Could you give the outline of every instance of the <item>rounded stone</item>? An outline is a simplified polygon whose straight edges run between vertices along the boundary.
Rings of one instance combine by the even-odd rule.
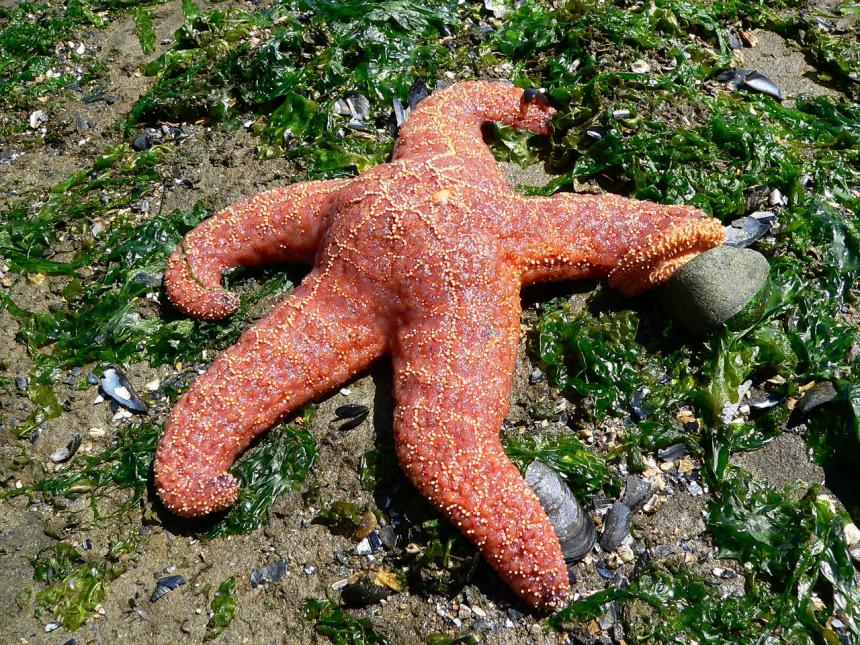
[[[676,272],[667,283],[662,295],[663,304],[690,334],[703,336],[723,324],[743,310],[742,318],[749,323],[758,316],[756,312],[744,308],[748,305],[754,310],[757,303],[765,304],[766,298],[755,296],[763,294],[769,271],[769,264],[762,254],[747,248],[737,248],[722,245],[701,253]]]

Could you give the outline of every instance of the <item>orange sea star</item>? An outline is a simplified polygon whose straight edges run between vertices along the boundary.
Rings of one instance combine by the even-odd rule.
[[[412,483],[468,537],[507,583],[529,604],[553,608],[570,593],[567,572],[557,538],[538,500],[503,451],[498,432],[508,406],[520,329],[520,286],[542,280],[604,277],[626,295],[637,294],[661,282],[692,256],[723,241],[721,224],[692,207],[659,205],[610,195],[559,194],[552,197],[524,197],[510,188],[482,139],[481,124],[492,121],[547,134],[553,110],[531,94],[502,82],[464,82],[440,91],[423,101],[404,125],[391,160],[352,179],[302,183],[256,195],[221,212],[191,231],[170,259],[166,274],[167,295],[182,312],[211,320],[228,316],[239,300],[220,286],[221,273],[228,267],[286,261],[312,262],[313,270],[286,300],[244,333],[236,345],[221,354],[174,407],[157,450],[154,482],[166,507],[183,516],[201,515],[229,507],[237,497],[237,481],[226,471],[252,440],[302,404],[331,391],[389,351],[393,357],[395,406],[394,435],[398,459]]]

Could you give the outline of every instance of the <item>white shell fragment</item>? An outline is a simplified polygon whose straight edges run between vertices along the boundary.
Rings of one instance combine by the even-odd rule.
[[[43,110],[36,110],[29,115],[29,124],[30,128],[34,130],[47,121],[48,117],[47,113]]]

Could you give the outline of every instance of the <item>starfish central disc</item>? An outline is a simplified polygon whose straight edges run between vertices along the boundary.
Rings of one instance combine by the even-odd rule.
[[[207,319],[221,319],[236,309],[238,298],[220,286],[222,271],[234,266],[286,261],[311,263],[314,268],[295,291],[218,358],[174,407],[157,450],[154,475],[158,494],[170,510],[187,517],[225,509],[237,499],[237,483],[226,471],[252,440],[298,407],[331,391],[387,352],[393,357],[395,401],[394,434],[398,461],[414,485],[471,540],[500,575],[526,602],[539,607],[556,607],[569,593],[568,576],[557,538],[537,498],[503,451],[498,432],[508,407],[520,328],[520,286],[538,281],[600,277],[630,296],[663,282],[686,261],[723,240],[722,226],[693,207],[660,205],[612,196],[561,194],[550,197],[524,197],[509,187],[482,138],[481,125],[491,120],[539,134],[548,134],[553,110],[520,89],[501,83],[466,81],[426,98],[404,124],[391,160],[352,179],[302,183],[263,193],[227,208],[192,230],[170,259],[165,278],[168,297],[183,313]]]

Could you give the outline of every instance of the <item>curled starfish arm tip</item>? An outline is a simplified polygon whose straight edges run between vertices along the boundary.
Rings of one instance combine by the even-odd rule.
[[[229,207],[205,221],[190,232],[169,259],[165,276],[165,282],[168,298],[182,312],[201,319],[216,320],[228,316],[239,306],[239,298],[221,286],[222,273],[229,268],[279,262],[311,263],[330,220],[333,197],[348,182],[344,179],[297,184],[261,193]]]

